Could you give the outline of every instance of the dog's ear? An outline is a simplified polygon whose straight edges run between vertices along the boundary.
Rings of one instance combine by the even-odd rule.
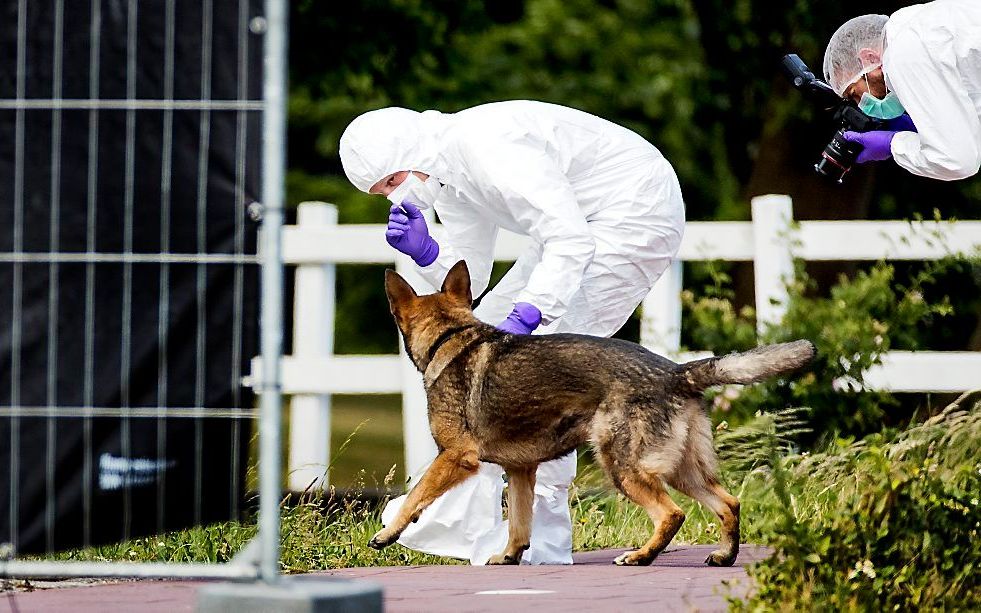
[[[397,272],[391,269],[385,269],[385,287],[392,312],[395,313],[407,302],[417,297],[416,293],[409,283],[402,278]]]
[[[465,301],[468,305],[472,303],[471,286],[471,282],[468,268],[465,260],[460,260],[450,269],[442,285],[441,292],[445,293]]]

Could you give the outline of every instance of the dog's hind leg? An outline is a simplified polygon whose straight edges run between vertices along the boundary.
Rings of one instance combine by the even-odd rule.
[[[660,478],[656,473],[648,472],[631,471],[628,473],[615,476],[614,480],[625,495],[646,510],[655,526],[654,533],[648,542],[639,549],[622,554],[613,563],[619,565],[649,565],[670,542],[680,528],[685,518],[685,514],[669,496]]]
[[[719,518],[721,526],[721,539],[720,548],[709,555],[704,562],[713,566],[731,566],[737,557],[740,537],[739,533],[740,507],[739,501],[722,487],[719,480],[716,453],[714,448],[711,423],[696,401],[692,401],[689,407],[689,425],[684,454],[686,460],[678,465],[677,469],[666,482],[674,488],[699,502],[715,513]]]
[[[436,499],[450,489],[476,473],[479,467],[478,455],[475,446],[463,448],[445,449],[440,452],[419,482],[411,491],[397,514],[390,524],[375,534],[368,544],[372,548],[381,549],[395,541],[410,523],[416,521],[421,513]]]
[[[706,558],[705,563],[711,566],[732,566],[738,554],[740,535],[740,502],[722,487],[718,481],[707,481],[703,484],[693,488],[689,487],[678,488],[684,493],[709,508],[719,517],[721,526],[721,537],[720,548],[714,551]]]
[[[523,553],[530,545],[532,514],[537,465],[517,467],[507,467],[506,472],[508,476],[508,505],[509,539],[504,551],[491,557],[486,563],[490,565],[496,565],[519,564]]]

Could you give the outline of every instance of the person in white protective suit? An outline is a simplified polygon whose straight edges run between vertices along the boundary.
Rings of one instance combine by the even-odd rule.
[[[531,237],[531,245],[493,289],[483,296],[475,312],[478,318],[513,333],[578,333],[609,337],[621,327],[649,291],[678,250],[684,226],[684,205],[674,169],[653,145],[624,127],[575,109],[533,101],[509,101],[483,105],[450,114],[390,107],[365,113],[350,123],[340,139],[341,162],[348,179],[361,191],[386,195],[392,202],[386,238],[391,245],[414,259],[422,276],[438,288],[451,265],[462,258],[468,263],[475,297],[489,285],[497,230],[502,228]],[[507,541],[507,523],[501,519],[502,468],[482,463],[479,473],[437,499],[397,541],[411,549],[483,563]],[[567,564],[572,562],[568,489],[577,471],[574,452],[538,467],[530,548],[523,556],[524,563]],[[444,227],[445,238],[434,240],[419,209],[433,206]],[[391,521],[405,497],[393,500],[383,512],[383,522]]]
[[[854,100],[865,114],[888,120],[886,129],[862,133],[845,132],[845,139],[861,144],[863,148],[857,160],[861,163],[892,158],[902,167],[914,174],[942,180],[957,180],[975,175],[981,166],[981,0],[936,0],[900,9],[891,15],[866,15],[849,20],[835,32],[828,45],[824,60],[824,77],[840,96]]]

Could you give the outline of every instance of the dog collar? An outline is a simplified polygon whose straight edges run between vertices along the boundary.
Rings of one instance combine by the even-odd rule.
[[[429,363],[431,363],[439,349],[456,334],[470,328],[474,327],[473,323],[467,325],[454,327],[447,330],[439,336],[429,350],[427,356]]]
[[[427,384],[435,381],[442,373],[444,369],[471,346],[483,340],[479,334],[468,340],[447,355],[440,355],[440,350],[445,348],[449,340],[468,329],[476,329],[478,325],[472,324],[449,329],[439,336],[429,351],[429,360],[423,372],[424,378]]]

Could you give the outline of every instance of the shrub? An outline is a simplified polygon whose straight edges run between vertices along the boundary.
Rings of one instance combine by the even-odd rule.
[[[877,434],[852,444],[841,442],[822,453],[775,459],[772,465],[773,500],[778,517],[770,543],[774,548],[773,556],[749,569],[758,587],[748,602],[730,601],[735,610],[853,610],[902,611],[928,609],[977,610],[981,607],[978,568],[981,563],[981,550],[976,544],[981,532],[981,462],[976,451],[981,429],[981,403],[966,411],[955,403],[933,418],[894,437]]]
[[[850,278],[842,276],[826,296],[815,296],[813,284],[800,267],[790,287],[786,315],[781,323],[766,330],[760,341],[774,342],[803,338],[811,340],[817,347],[817,358],[805,375],[769,381],[742,389],[728,388],[717,393],[713,404],[729,421],[740,423],[761,409],[792,406],[809,406],[812,434],[808,443],[834,433],[864,434],[881,428],[884,410],[896,403],[889,393],[860,391],[864,371],[880,361],[881,354],[893,348],[915,349],[922,345],[924,325],[951,313],[949,302],[943,297],[933,302],[924,299],[925,287],[933,284],[939,273],[955,264],[957,259],[930,264],[917,272],[904,284],[897,283],[894,266],[880,262]],[[731,303],[732,293],[727,287],[730,279],[723,273],[712,271],[713,282],[699,298],[690,292],[683,293],[683,303],[689,314],[691,338],[698,347],[713,350],[716,354],[748,349],[757,343],[754,310],[748,306],[737,312]]]

